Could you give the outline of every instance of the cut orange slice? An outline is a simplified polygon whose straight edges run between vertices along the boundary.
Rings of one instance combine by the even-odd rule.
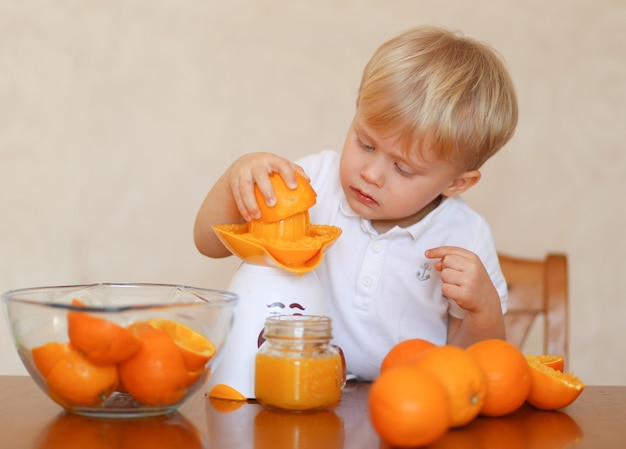
[[[80,351],[92,362],[99,365],[115,364],[128,358],[140,348],[141,342],[128,329],[108,320],[94,316],[88,312],[70,311],[68,315],[68,333],[71,344]],[[84,307],[83,303],[75,299],[71,305]]]
[[[214,345],[208,338],[184,324],[175,321],[164,319],[153,319],[148,321],[149,325],[156,329],[162,330],[169,334],[176,344],[182,351],[184,363],[189,372],[196,372],[204,368],[205,364],[216,354],[216,349]]]
[[[562,408],[574,402],[584,389],[585,385],[581,380],[571,373],[563,373],[541,362],[539,358],[532,356],[526,357],[531,370],[531,376],[532,380],[530,393],[527,399],[527,402],[537,408],[545,410],[553,410]]]
[[[536,355],[532,356],[542,363],[558,371],[563,372],[564,370],[564,357],[560,355]]]

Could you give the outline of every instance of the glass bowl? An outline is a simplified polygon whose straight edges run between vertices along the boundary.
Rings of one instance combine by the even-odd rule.
[[[238,296],[232,292],[176,285],[156,284],[125,284],[104,283],[100,284],[28,288],[5,292],[2,297],[10,329],[19,355],[30,375],[46,394],[69,412],[100,417],[140,417],[161,415],[173,412],[206,382],[231,329]]]

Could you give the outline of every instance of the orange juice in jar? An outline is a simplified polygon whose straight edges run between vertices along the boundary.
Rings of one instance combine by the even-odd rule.
[[[260,403],[269,407],[287,410],[312,410],[332,407],[340,401],[342,389],[345,383],[345,363],[338,347],[330,344],[331,336],[331,321],[329,317],[321,316],[284,315],[268,317],[265,323],[264,337],[265,341],[256,355],[255,372],[255,396]]]

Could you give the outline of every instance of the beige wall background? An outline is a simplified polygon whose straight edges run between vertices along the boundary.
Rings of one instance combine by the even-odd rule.
[[[351,117],[361,70],[374,49],[385,40],[413,25],[429,23],[457,29],[495,46],[506,59],[518,89],[521,113],[517,134],[507,147],[485,166],[483,180],[465,198],[491,221],[500,250],[532,258],[548,251],[566,251],[570,261],[571,323],[570,368],[589,384],[626,384],[626,290],[626,251],[624,199],[626,172],[626,2],[615,0],[444,1],[428,0],[315,0],[232,0],[225,2],[198,0],[55,0],[0,0],[0,289],[107,281],[180,283],[226,289],[238,260],[208,260],[195,251],[191,231],[197,208],[209,187],[236,156],[254,150],[271,150],[293,158],[326,148],[340,149]],[[24,373],[2,316],[0,332],[0,374]]]

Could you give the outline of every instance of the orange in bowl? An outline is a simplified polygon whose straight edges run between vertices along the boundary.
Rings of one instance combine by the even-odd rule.
[[[97,317],[87,312],[75,311],[69,311],[67,316],[69,337],[71,344],[83,353],[92,363],[104,365],[117,363],[129,357],[140,348],[141,342],[127,329],[109,320]],[[76,307],[84,307],[84,303],[74,299],[71,304]]]
[[[70,346],[68,353],[57,362],[48,373],[46,380],[51,397],[61,403],[71,404],[75,406],[94,406],[102,403],[115,391],[119,382],[117,367],[113,364],[105,365],[96,365],[84,356],[81,352]]]
[[[31,351],[35,365],[43,377],[47,377],[51,370],[57,363],[71,352],[70,343],[49,342],[45,344],[34,348]]]
[[[189,327],[181,323],[172,320],[162,319],[153,319],[148,321],[149,325],[157,329],[167,332],[181,350],[186,367],[191,372],[195,372],[202,369],[211,358],[215,355],[216,349],[212,342],[208,338]]]
[[[121,362],[118,366],[120,379],[125,389],[137,400],[143,404],[154,406],[172,405],[180,401],[184,396],[188,382],[188,371],[181,350],[171,337],[166,331],[157,329],[146,323],[137,323],[131,326],[132,331],[142,343],[140,349],[129,358]]]

